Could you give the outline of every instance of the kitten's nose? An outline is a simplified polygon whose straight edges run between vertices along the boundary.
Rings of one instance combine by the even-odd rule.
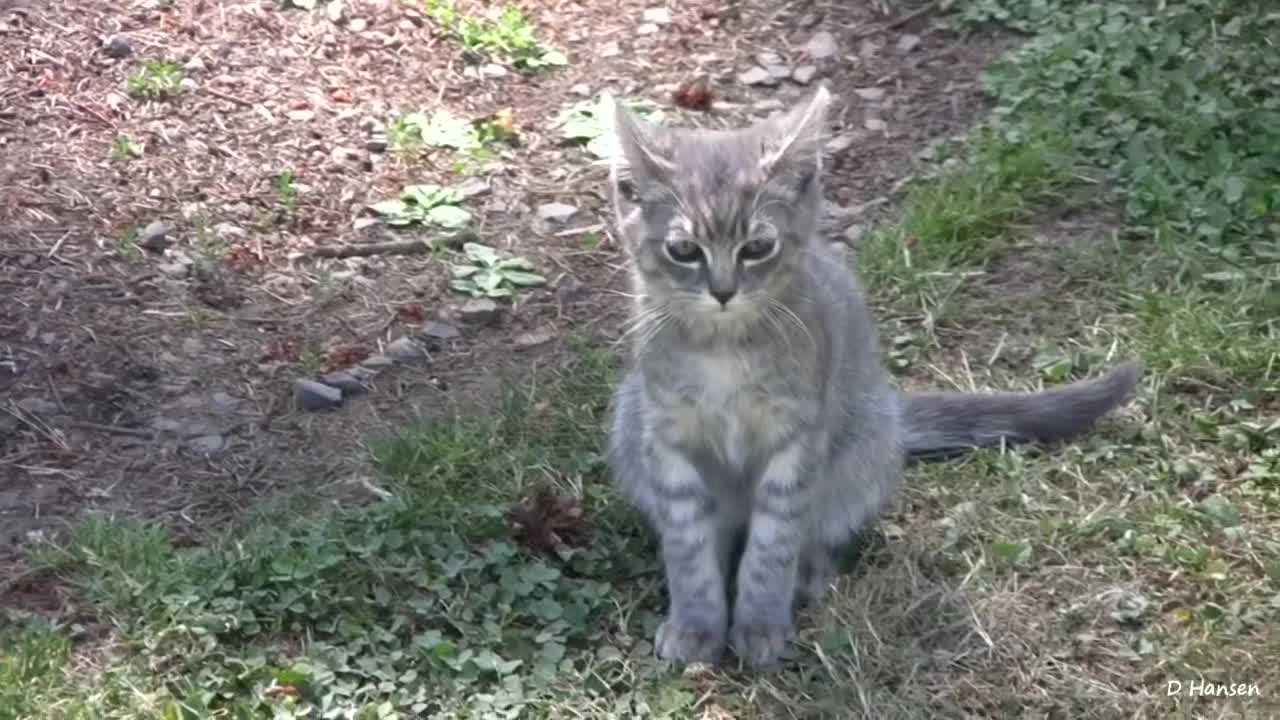
[[[736,290],[732,288],[714,288],[709,290],[711,296],[719,302],[722,307],[726,306],[731,299],[736,294]]]

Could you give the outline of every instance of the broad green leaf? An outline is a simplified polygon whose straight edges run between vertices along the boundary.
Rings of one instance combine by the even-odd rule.
[[[441,110],[431,116],[430,121],[423,130],[423,141],[430,145],[440,147],[446,147],[462,150],[471,150],[480,146],[478,134],[474,126],[469,120],[457,117],[445,110]]]
[[[502,298],[514,296],[514,290],[508,286],[501,286],[485,292],[486,295],[491,298]]]
[[[464,244],[463,249],[464,253],[468,259],[481,263],[487,266],[493,266],[498,262],[499,258],[498,252],[494,248],[479,243],[469,242]]]
[[[479,297],[482,293],[478,287],[469,279],[453,279],[449,285],[452,290],[477,297]]]
[[[501,274],[505,279],[515,285],[522,286],[534,286],[546,284],[546,279],[542,276],[535,273],[516,271],[508,271]]]
[[[514,257],[501,260],[495,266],[501,270],[517,270],[532,271],[536,269],[531,262],[522,257]]]
[[[401,195],[403,199],[414,203],[424,208],[430,208],[441,203],[443,190],[441,186],[433,184],[415,184],[405,186]]]
[[[438,205],[427,211],[426,216],[429,221],[441,226],[453,228],[464,226],[471,220],[471,212],[455,205]]]
[[[557,50],[551,50],[542,54],[540,58],[541,63],[548,65],[559,66],[563,66],[568,65],[568,59],[565,54]]]
[[[372,204],[368,206],[370,210],[379,215],[406,215],[409,205],[401,200],[387,200]]]
[[[1030,558],[1032,550],[1031,546],[1026,543],[995,542],[991,544],[991,551],[996,557],[1010,563],[1020,563],[1025,561]]]
[[[471,277],[481,270],[479,267],[471,265],[452,266],[451,275],[455,278],[466,278]]]

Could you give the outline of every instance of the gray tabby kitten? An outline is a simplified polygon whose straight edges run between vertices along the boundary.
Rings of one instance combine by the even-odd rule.
[[[660,534],[670,600],[669,612],[654,641],[658,656],[680,662],[716,662],[728,645],[749,666],[775,662],[794,635],[793,607],[818,599],[833,575],[834,551],[880,511],[896,490],[907,457],[1015,441],[1059,439],[1080,432],[1125,399],[1141,374],[1137,364],[1124,364],[1102,379],[1032,394],[906,394],[895,391],[881,366],[876,332],[854,277],[827,242],[814,235],[821,201],[821,147],[828,92],[821,88],[786,114],[734,132],[667,128],[642,123],[616,104],[614,130],[619,150],[613,164],[612,187],[618,222],[632,264],[635,307],[631,364],[615,393],[608,454],[614,481]]]

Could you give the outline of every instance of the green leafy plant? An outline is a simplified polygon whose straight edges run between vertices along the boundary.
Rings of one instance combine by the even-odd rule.
[[[457,190],[433,184],[413,184],[405,187],[399,198],[381,201],[368,206],[387,225],[400,226],[415,224],[430,224],[448,228],[458,228],[466,225],[471,219],[471,213],[458,205],[464,197]]]
[[[466,243],[463,249],[469,263],[452,266],[450,286],[453,290],[477,297],[500,298],[513,296],[519,289],[546,284],[545,278],[535,272],[536,268],[526,259],[501,252],[491,247],[476,243]]]
[[[424,6],[427,13],[441,28],[460,41],[467,50],[496,56],[505,59],[518,67],[532,69],[568,65],[567,57],[561,52],[544,46],[536,37],[534,27],[519,8],[512,6],[505,6],[495,22],[471,16],[457,10],[453,0],[424,0]]]
[[[131,97],[146,99],[160,99],[170,97],[176,94],[180,88],[183,77],[181,66],[171,62],[150,60],[128,77],[126,85],[127,92]]]
[[[610,130],[609,108],[606,104],[606,99],[602,97],[597,99],[580,101],[561,112],[554,123],[560,128],[561,136],[570,141],[584,144],[588,152],[600,159],[611,158],[613,150],[613,136]],[[640,99],[621,99],[622,104],[637,116],[650,122],[661,122],[664,116],[659,107],[651,101]]]
[[[286,170],[278,174],[273,181],[273,186],[277,201],[281,206],[287,209],[292,209],[296,206],[298,193],[296,179],[294,173]]]
[[[477,157],[485,156],[489,147],[500,142],[512,140],[515,136],[510,117],[510,111],[501,111],[493,116],[472,120],[459,117],[444,109],[431,113],[412,110],[403,112],[394,122],[389,130],[392,143],[403,149],[413,149],[423,145],[436,148],[448,148]]]
[[[134,158],[141,157],[142,151],[127,134],[121,133],[116,133],[112,139],[110,155],[112,160],[119,162],[125,162]]]

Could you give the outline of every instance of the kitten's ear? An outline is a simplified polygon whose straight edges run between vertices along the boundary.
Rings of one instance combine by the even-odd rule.
[[[827,110],[830,103],[830,94],[824,86],[820,86],[787,113],[765,124],[760,157],[760,168],[769,178],[784,175],[793,177],[803,190],[821,171],[822,145]]]
[[[607,95],[602,100],[602,105],[610,108],[611,128],[615,140],[611,160],[611,173],[615,191],[620,198],[634,202],[646,189],[656,184],[666,184],[676,168],[667,149],[653,126],[633,116],[619,100]]]

